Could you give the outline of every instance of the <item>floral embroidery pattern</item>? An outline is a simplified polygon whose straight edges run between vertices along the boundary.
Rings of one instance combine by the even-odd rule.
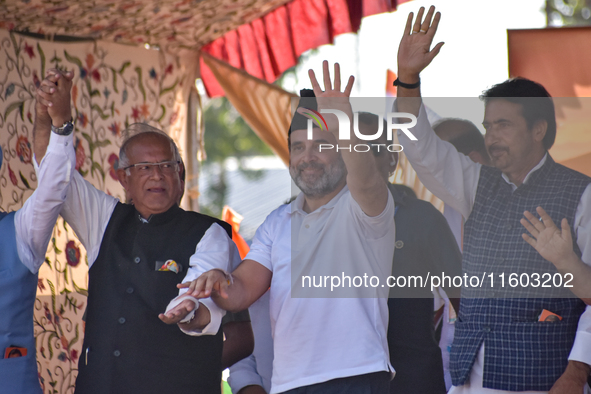
[[[134,45],[146,43],[175,48],[198,48],[242,24],[250,22],[283,4],[288,0],[222,0],[212,1],[190,0],[166,0],[155,2],[146,2],[127,0],[116,2],[105,0],[79,0],[75,2],[64,0],[27,0],[19,1],[2,2],[0,6],[0,28],[46,34],[54,34],[87,37]],[[95,72],[92,62],[86,62],[85,74],[99,82],[103,75]],[[37,56],[33,45],[27,44],[22,48],[30,60]],[[156,66],[153,74],[162,74]],[[46,22],[51,17],[51,23]]]
[[[0,61],[0,142],[4,161],[0,169],[0,209],[4,211],[18,210],[38,185],[33,163],[32,130],[35,111],[35,91],[48,68],[75,70],[72,94],[72,115],[75,122],[74,147],[76,155],[76,170],[97,188],[123,200],[124,193],[117,179],[116,169],[122,131],[133,121],[143,121],[177,136],[185,120],[185,105],[179,92],[183,85],[181,71],[176,58],[154,51],[115,44],[94,42],[65,44],[43,41],[0,30],[0,46],[3,55]],[[59,218],[52,235],[45,262],[40,269],[34,321],[40,382],[45,393],[62,394],[73,392],[84,333],[83,313],[86,307],[88,263],[86,252],[65,221]],[[1,5],[0,11],[9,6]],[[23,2],[18,5],[26,8]]]

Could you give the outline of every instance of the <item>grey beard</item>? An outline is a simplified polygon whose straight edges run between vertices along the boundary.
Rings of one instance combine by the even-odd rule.
[[[347,173],[344,163],[341,157],[339,157],[338,161],[328,166],[318,163],[313,162],[300,164],[297,168],[290,167],[289,171],[292,178],[298,187],[306,196],[315,198],[324,196],[334,191],[343,178]],[[324,171],[322,175],[316,179],[313,183],[304,181],[301,175],[302,170],[309,167],[323,169]]]

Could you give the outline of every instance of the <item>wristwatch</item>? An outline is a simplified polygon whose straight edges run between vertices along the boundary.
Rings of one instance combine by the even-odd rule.
[[[62,126],[58,127],[57,127],[52,124],[51,127],[51,131],[59,135],[66,136],[70,135],[73,131],[74,130],[73,119],[69,119],[71,120],[65,122]]]

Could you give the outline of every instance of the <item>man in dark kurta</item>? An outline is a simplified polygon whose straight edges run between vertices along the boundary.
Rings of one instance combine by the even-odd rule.
[[[388,179],[395,170],[398,162],[398,153],[374,148],[373,152],[378,170],[386,182],[395,202],[395,221],[397,229],[395,240],[395,250],[391,276],[409,278],[415,276],[440,275],[444,272],[450,276],[461,275],[461,254],[453,235],[444,217],[431,203],[418,199],[411,189],[403,185],[390,184]],[[446,394],[441,350],[435,338],[434,329],[434,308],[433,293],[428,286],[391,287],[388,301],[389,319],[387,336],[391,362],[396,372],[394,379],[390,383],[390,393],[395,394],[419,393],[424,394]],[[369,131],[361,130],[366,134],[370,134],[377,130],[379,117],[370,113],[361,112],[359,116],[359,125]],[[459,288],[445,288],[451,297],[459,297]],[[376,143],[387,145],[386,135],[382,135]]]
[[[231,229],[226,223],[198,213],[185,211],[177,205],[182,192],[182,164],[175,142],[163,132],[144,124],[138,124],[129,129],[120,151],[118,175],[131,204],[122,203],[91,185],[75,172],[61,214],[72,227],[86,249],[89,266],[89,292],[85,335],[75,393],[220,393],[222,337],[219,327],[223,312],[209,300],[194,301],[187,297],[178,305],[165,313],[167,306],[180,293],[176,286],[186,278],[216,268],[228,271],[230,260],[240,257],[230,237]]]

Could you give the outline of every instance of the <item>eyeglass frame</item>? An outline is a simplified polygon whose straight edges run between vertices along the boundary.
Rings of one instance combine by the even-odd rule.
[[[152,162],[143,162],[132,164],[126,167],[122,168],[126,173],[128,175],[130,175],[130,171],[128,171],[132,168],[136,168],[142,166],[149,166],[154,169],[155,165],[159,167],[161,172],[165,173],[161,167],[161,165],[166,164],[171,164],[175,166],[176,166],[175,171],[178,171],[181,161],[170,160],[168,161],[164,161],[156,163]],[[151,170],[150,173],[151,174],[153,170]]]

